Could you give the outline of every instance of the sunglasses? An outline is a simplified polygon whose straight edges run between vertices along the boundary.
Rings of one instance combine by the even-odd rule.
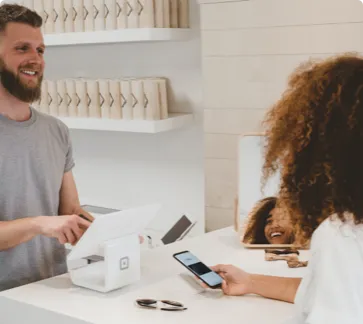
[[[155,309],[159,309],[165,311],[182,311],[187,309],[184,305],[178,302],[167,300],[144,299],[143,299],[137,299],[136,302],[138,306],[146,308]]]

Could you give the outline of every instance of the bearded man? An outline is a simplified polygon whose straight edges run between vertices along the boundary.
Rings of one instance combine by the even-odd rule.
[[[44,59],[45,47],[41,31],[42,19],[37,13],[19,5],[3,3],[0,7],[0,177],[1,181],[0,194],[0,291],[62,274],[67,271],[65,247],[65,243],[75,244],[91,223],[78,216],[81,214],[93,217],[81,209],[72,170],[74,163],[70,138],[68,129],[60,120],[40,112],[31,107],[31,103],[39,100],[45,64]]]

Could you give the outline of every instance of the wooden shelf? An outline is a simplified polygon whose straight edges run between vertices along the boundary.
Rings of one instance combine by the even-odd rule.
[[[193,114],[170,113],[168,119],[152,121],[146,120],[121,120],[94,118],[81,118],[57,117],[66,124],[71,129],[86,130],[109,131],[127,132],[144,133],[157,133],[169,131],[176,129],[185,127],[191,124],[193,120]]]
[[[60,46],[73,45],[96,44],[131,42],[142,42],[165,41],[176,41],[188,39],[191,37],[192,33],[191,29],[173,28],[137,28],[133,29],[123,29],[104,31],[82,32],[51,34],[44,34],[45,46]]]

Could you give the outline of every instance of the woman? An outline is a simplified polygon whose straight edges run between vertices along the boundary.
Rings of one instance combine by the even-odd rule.
[[[291,244],[294,242],[293,227],[290,219],[286,214],[283,209],[277,207],[277,197],[267,197],[257,202],[255,206],[248,217],[245,232],[243,236],[243,242],[251,244]]]
[[[274,299],[290,302],[296,302],[298,311],[295,323],[316,324],[363,323],[363,72],[363,58],[355,55],[344,55],[315,64],[309,64],[297,70],[289,81],[288,89],[277,104],[273,107],[267,116],[265,123],[267,127],[267,140],[264,169],[264,181],[282,166],[282,178],[279,196],[283,205],[293,217],[293,223],[301,225],[305,236],[313,235],[311,242],[311,257],[305,278],[283,278],[250,274],[232,266],[220,265],[212,268],[225,279],[222,288],[227,295],[242,295],[251,293]]]

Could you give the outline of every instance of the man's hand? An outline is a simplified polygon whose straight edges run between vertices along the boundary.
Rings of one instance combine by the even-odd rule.
[[[91,224],[90,222],[83,219],[77,215],[68,215],[66,216],[41,216],[37,218],[37,222],[39,227],[40,234],[48,237],[57,238],[61,244],[69,243],[73,245],[79,240],[85,231]]]

